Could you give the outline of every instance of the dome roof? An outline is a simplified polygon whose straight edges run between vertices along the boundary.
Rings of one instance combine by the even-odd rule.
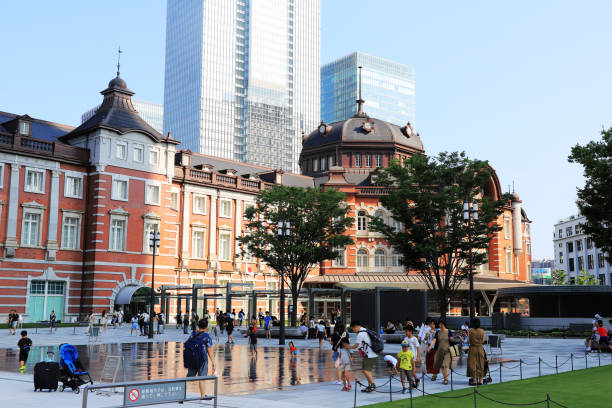
[[[315,149],[330,144],[340,144],[344,142],[353,143],[395,143],[416,150],[424,151],[424,147],[419,135],[413,131],[410,125],[402,127],[393,124],[382,120],[365,116],[355,116],[346,120],[333,123],[328,125],[322,122],[318,128],[303,139],[303,150]]]
[[[116,88],[127,89],[127,85],[125,81],[118,75],[110,81],[108,85],[108,88]]]

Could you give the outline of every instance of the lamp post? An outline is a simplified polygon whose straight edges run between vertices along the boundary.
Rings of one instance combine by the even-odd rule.
[[[281,277],[280,281],[281,285],[280,288],[280,317],[279,340],[279,345],[285,345],[285,298],[284,283],[285,263],[283,262],[281,269],[279,272]],[[284,257],[284,252],[285,242],[286,238],[290,235],[290,221],[278,221],[278,234],[283,250],[283,259]]]
[[[160,235],[159,230],[155,229],[150,232],[149,241],[149,246],[152,250],[153,257],[152,262],[152,278],[151,283],[149,319],[148,338],[153,339],[153,332],[154,300],[155,294],[154,289],[155,263],[156,251],[160,244]]]
[[[469,285],[470,309],[469,313],[470,317],[470,325],[475,316],[475,304],[474,293],[473,270],[472,247],[472,221],[478,220],[478,203],[475,201],[471,204],[467,198],[463,205],[463,217],[467,224],[467,228],[469,251],[469,259],[468,263],[469,273]]]

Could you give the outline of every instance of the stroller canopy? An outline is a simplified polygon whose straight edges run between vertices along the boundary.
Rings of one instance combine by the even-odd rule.
[[[60,357],[61,361],[60,362],[65,364],[69,369],[72,374],[76,371],[76,362],[78,358],[78,352],[75,346],[70,344],[62,344],[59,349],[60,353]]]

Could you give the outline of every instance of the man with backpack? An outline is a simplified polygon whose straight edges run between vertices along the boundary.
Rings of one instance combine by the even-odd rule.
[[[358,348],[360,354],[363,359],[362,364],[362,371],[368,382],[368,386],[362,390],[362,392],[371,393],[376,389],[372,374],[372,370],[378,357],[378,354],[383,351],[384,345],[380,336],[374,331],[362,327],[359,321],[355,320],[350,325],[352,331],[357,334],[356,342],[347,348],[353,349]]]
[[[208,321],[205,319],[200,319],[197,324],[198,328],[197,332],[192,333],[184,345],[183,357],[184,363],[184,367],[187,368],[187,377],[202,376],[208,375],[209,355],[211,368],[214,374],[215,366],[213,354],[213,340],[207,332],[208,328]],[[205,384],[200,380],[199,385],[201,397],[205,396]]]

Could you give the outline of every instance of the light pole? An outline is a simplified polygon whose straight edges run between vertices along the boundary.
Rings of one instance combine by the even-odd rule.
[[[153,320],[154,312],[154,296],[155,298],[154,285],[155,263],[156,251],[160,244],[160,232],[156,229],[150,232],[149,241],[149,246],[152,250],[153,257],[152,262],[152,278],[151,283],[149,319],[148,338],[153,339],[153,330],[154,324]]]
[[[470,325],[475,317],[475,307],[473,273],[472,244],[472,221],[478,221],[478,204],[475,200],[471,205],[468,199],[465,199],[463,206],[463,215],[464,219],[467,223],[467,228],[469,251],[469,259],[468,263],[469,271],[469,285],[470,309],[469,313],[470,317]]]
[[[283,262],[279,272],[281,277],[280,281],[281,285],[280,288],[280,317],[279,340],[279,345],[285,345],[285,298],[284,283],[285,263]],[[285,257],[284,252],[285,246],[285,242],[286,238],[290,235],[290,221],[278,221],[278,235],[281,243],[281,247],[283,250],[283,260]]]

